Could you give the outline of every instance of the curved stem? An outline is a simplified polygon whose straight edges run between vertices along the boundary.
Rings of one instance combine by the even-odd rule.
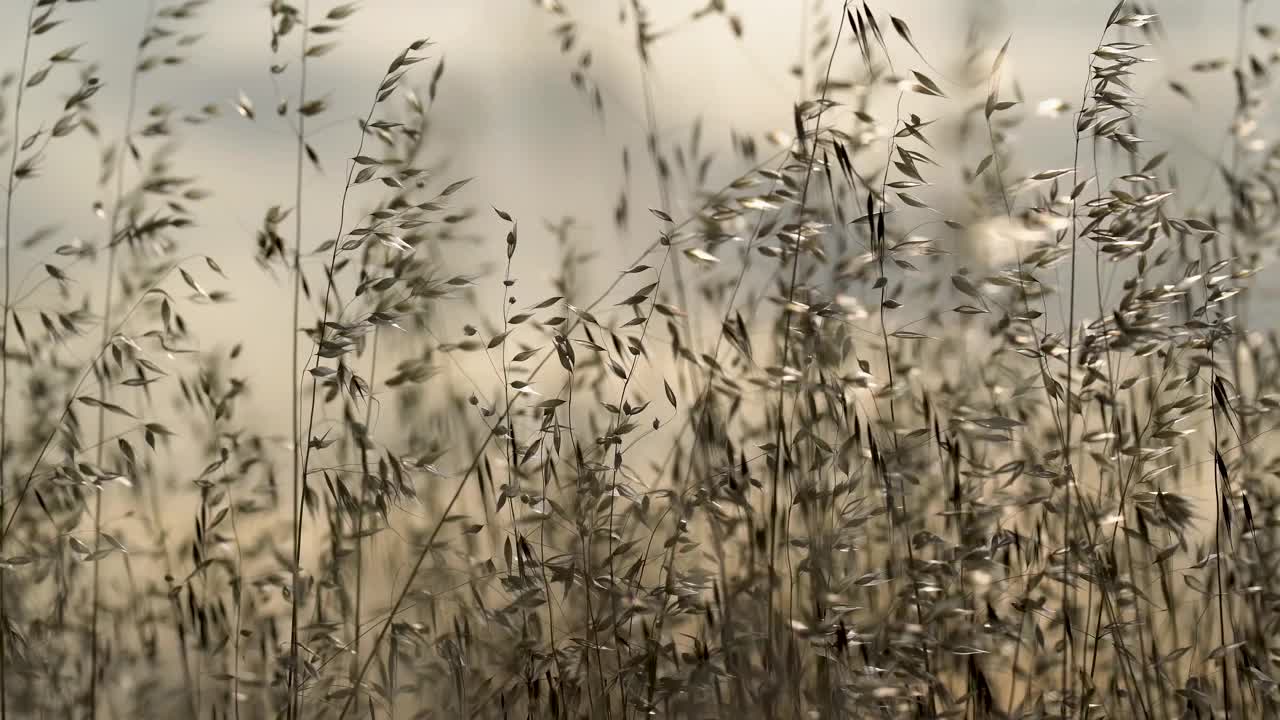
[[[97,362],[113,344],[109,341],[100,347],[81,373],[77,381],[69,393],[58,420],[53,429],[43,442],[41,448],[33,462],[14,506],[0,533],[0,546],[4,542],[17,516],[35,478],[37,469],[51,446],[54,438],[67,419],[78,392],[87,380]],[[172,273],[188,261],[202,255],[192,255],[175,262],[146,289],[122,317],[110,334],[113,339],[141,305],[142,301],[158,288]]]

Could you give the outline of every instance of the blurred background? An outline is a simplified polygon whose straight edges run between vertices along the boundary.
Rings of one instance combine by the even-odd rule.
[[[582,291],[599,291],[654,238],[657,226],[643,209],[661,205],[644,143],[645,107],[640,63],[635,48],[630,0],[366,0],[337,38],[337,48],[311,64],[311,96],[325,98],[331,109],[307,130],[324,171],[306,173],[306,250],[332,237],[346,171],[359,139],[357,125],[387,64],[412,40],[429,37],[431,65],[444,59],[427,155],[443,169],[443,181],[475,177],[454,201],[478,211],[460,230],[478,239],[446,250],[454,271],[474,273],[500,266],[507,226],[488,209],[497,206],[521,221],[520,271],[522,300],[546,297],[559,252],[551,225],[573,217],[572,242],[595,257]],[[289,278],[256,265],[254,234],[269,206],[292,207],[293,143],[289,126],[272,111],[280,97],[295,97],[293,74],[277,87],[268,66],[297,54],[291,45],[272,57],[268,5],[261,0],[216,0],[196,8],[199,37],[185,65],[151,72],[137,89],[140,108],[164,102],[187,114],[214,103],[221,115],[195,127],[176,123],[174,166],[213,194],[200,206],[197,231],[185,233],[186,252],[210,254],[231,278],[213,284],[234,294],[234,303],[191,315],[204,348],[245,341],[248,364],[272,378],[288,359],[288,314],[262,309],[287,307],[292,296]],[[722,12],[706,12],[718,3],[659,0],[647,3],[650,27],[661,34],[648,61],[660,143],[683,143],[700,119],[706,130],[702,144],[717,154],[708,185],[717,187],[750,167],[732,153],[729,129],[758,139],[767,157],[767,133],[791,130],[793,104],[804,99],[800,58],[839,17],[841,2],[801,0],[726,0]],[[971,102],[981,102],[994,51],[1010,37],[1003,96],[1022,96],[1017,163],[1005,173],[1011,178],[1071,164],[1071,113],[1077,109],[1089,57],[1112,5],[1109,1],[898,0],[887,10],[908,24],[931,69],[905,50],[896,55],[940,80],[952,101],[909,95],[909,111],[955,128]],[[1160,13],[1162,40],[1142,53],[1155,61],[1139,68],[1135,89],[1148,107],[1141,109],[1144,137],[1202,177],[1186,179],[1183,186],[1214,192],[1214,162],[1224,156],[1233,103],[1224,69],[1212,77],[1190,71],[1197,62],[1230,56],[1242,26],[1235,3],[1164,0],[1148,10]],[[94,202],[106,200],[95,175],[100,148],[81,133],[50,149],[39,179],[22,187],[15,208],[15,238],[52,228],[56,240],[20,254],[20,268],[36,267],[52,246],[75,239],[100,244],[105,221],[94,214]],[[146,0],[76,3],[61,12],[67,23],[56,30],[59,45],[80,43],[75,57],[96,63],[103,88],[92,102],[104,139],[119,137],[133,52],[147,13]],[[10,0],[0,5],[0,68],[17,68],[26,3]],[[288,387],[263,381],[250,389],[264,421],[287,423]],[[984,151],[970,147],[971,158],[951,156],[940,148],[937,198],[961,178],[959,163],[976,164]],[[58,94],[48,89],[32,95],[25,118],[54,118]],[[856,49],[839,53],[832,78],[851,78],[862,69]],[[1274,21],[1280,7],[1252,3],[1248,29]],[[613,211],[626,187],[632,219],[626,231],[615,229]],[[570,81],[584,52],[590,53],[586,93]],[[476,297],[492,297],[500,278],[491,273],[480,278]],[[235,111],[241,93],[258,109],[252,122]],[[672,216],[688,217],[690,193],[677,193]],[[558,26],[573,21],[573,47],[564,54]],[[891,118],[893,95],[884,92],[871,102]],[[1266,64],[1272,60],[1253,33],[1250,47]],[[629,148],[630,174],[625,174],[620,147]],[[950,83],[974,80],[976,94]],[[601,111],[593,108],[592,87],[600,89]],[[418,82],[425,87],[430,71],[419,65]],[[1175,127],[1156,124],[1155,118],[1180,120]],[[456,326],[440,329],[441,337],[456,337]],[[809,71],[825,63],[825,56],[806,63]],[[1274,124],[1274,114],[1265,110],[1257,116]],[[363,209],[359,190],[350,207]],[[73,295],[94,289],[73,284]],[[1179,82],[1190,98],[1169,88]],[[832,115],[837,126],[850,111]]]

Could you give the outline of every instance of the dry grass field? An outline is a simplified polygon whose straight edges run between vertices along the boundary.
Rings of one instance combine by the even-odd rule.
[[[522,41],[551,46],[573,99],[564,107],[495,106],[518,117],[590,116],[598,139],[633,124],[641,142],[618,141],[608,209],[571,196],[533,216],[482,194],[453,168],[460,146],[448,129],[489,120],[451,114],[449,57],[469,52],[424,38],[385,49],[358,29],[403,21],[379,1],[270,0],[234,22],[259,41],[269,89],[187,102],[213,80],[199,49],[222,11],[218,0],[135,0],[141,24],[121,47],[96,47],[90,1],[10,0],[0,11],[16,42],[0,45],[4,308],[0,347],[0,718],[890,718],[1149,720],[1280,717],[1280,454],[1272,440],[1280,399],[1280,348],[1266,268],[1280,229],[1280,152],[1271,111],[1280,35],[1251,0],[1213,3],[1232,40],[1195,49],[1173,41],[1153,2],[1089,7],[1091,53],[1051,59],[1073,82],[1072,97],[1043,100],[1018,72],[1019,35],[995,34],[979,8],[967,29],[879,1],[793,0],[801,43],[773,73],[798,89],[772,133],[668,116],[655,71],[672,39],[737,43],[761,27],[733,1],[613,0],[607,39],[580,17],[600,8],[571,0],[534,2],[543,29]],[[270,178],[211,148],[235,132],[275,147]],[[377,51],[386,70],[352,95],[344,56]],[[217,198],[236,197],[240,237],[210,237],[229,212]],[[569,159],[539,169],[550,188],[574,175]],[[730,85],[711,70],[700,76],[710,98]],[[609,85],[620,66],[639,78],[634,88]],[[1067,23],[1038,29],[1043,38],[1077,31]],[[1198,156],[1166,140],[1191,135]],[[923,39],[954,34],[946,52]]]

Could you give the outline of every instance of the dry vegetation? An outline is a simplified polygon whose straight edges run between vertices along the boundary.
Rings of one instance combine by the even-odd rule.
[[[128,82],[102,82],[73,38],[79,2],[11,0],[3,18],[26,23],[23,47],[6,48],[0,130],[6,175],[0,529],[0,717],[381,718],[744,718],[1262,718],[1279,716],[1280,501],[1268,439],[1280,401],[1280,344],[1269,326],[1249,330],[1250,282],[1280,223],[1280,147],[1258,133],[1275,56],[1272,28],[1251,23],[1249,1],[1220,4],[1240,16],[1237,46],[1174,76],[1173,90],[1191,100],[1201,83],[1228,83],[1237,102],[1208,193],[1184,193],[1177,163],[1143,138],[1143,101],[1131,88],[1161,44],[1162,21],[1132,1],[1098,17],[1099,46],[1079,62],[1080,99],[1043,109],[1069,113],[1073,167],[1028,169],[1010,138],[1029,111],[1004,64],[1011,44],[972,33],[957,81],[886,2],[797,2],[808,14],[793,125],[767,139],[740,135],[713,160],[710,128],[664,137],[648,67],[670,32],[751,32],[725,0],[713,0],[677,28],[652,29],[640,0],[620,4],[641,76],[648,146],[624,157],[630,174],[654,173],[662,206],[646,210],[621,191],[614,218],[652,241],[597,297],[579,289],[588,265],[570,224],[550,229],[563,253],[558,264],[521,246],[526,225],[434,171],[429,150],[444,65],[427,40],[394,53],[365,110],[326,107],[325,74],[343,53],[343,23],[377,5],[270,2],[271,72],[281,96],[180,110],[157,98],[154,74],[194,72],[182,61],[199,34],[204,0],[152,2]],[[231,351],[197,351],[190,308],[230,301],[219,261],[183,250],[209,189],[169,151],[212,121],[287,127],[296,156],[292,186],[266,208],[253,241],[260,267],[293,287],[293,305],[264,318],[294,340],[288,378],[260,378]],[[64,201],[97,207],[104,232],[79,243],[51,231],[19,236],[12,216],[41,186],[40,167],[51,153],[83,153],[100,148],[99,196]],[[320,165],[308,127],[341,112],[357,113],[339,216],[328,237],[303,238],[303,182]],[[589,112],[606,108],[570,0],[539,2]],[[247,379],[294,387],[290,428],[268,427],[251,413]],[[456,267],[458,246],[489,254],[502,280],[500,297],[476,292],[474,268]],[[558,295],[526,298],[521,281],[551,273]],[[127,92],[124,118],[99,118],[94,101]],[[199,496],[195,516],[173,523],[172,497]],[[738,178],[722,188],[708,182],[712,165]],[[505,245],[485,238],[500,221]]]

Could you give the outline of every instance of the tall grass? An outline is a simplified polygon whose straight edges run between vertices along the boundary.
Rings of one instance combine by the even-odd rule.
[[[1280,398],[1280,344],[1251,288],[1280,226],[1277,151],[1263,132],[1276,33],[1239,2],[1235,46],[1167,84],[1185,101],[1217,77],[1236,98],[1206,192],[1181,158],[1142,136],[1178,119],[1149,116],[1143,88],[1165,43],[1161,18],[1127,0],[1102,17],[1078,103],[1044,102],[1039,111],[1070,118],[1060,142],[1071,167],[1029,168],[1017,140],[1030,109],[1009,61],[1020,41],[974,27],[954,68],[884,4],[804,0],[790,125],[766,137],[672,127],[654,79],[669,38],[684,33],[749,34],[752,21],[717,0],[660,29],[641,0],[618,4],[624,59],[640,79],[631,89],[602,86],[592,58],[611,50],[564,1],[539,3],[587,111],[607,126],[616,94],[638,97],[647,168],[634,168],[626,146],[613,235],[644,238],[626,267],[600,268],[573,218],[544,225],[483,201],[453,175],[434,118],[449,111],[443,50],[426,39],[392,50],[351,135],[341,188],[329,205],[307,201],[304,186],[334,161],[316,148],[315,130],[337,114],[325,93],[354,37],[348,19],[376,5],[271,2],[261,16],[277,98],[259,108],[248,95],[188,112],[169,106],[154,73],[199,79],[187,59],[208,9],[200,0],[149,3],[126,77],[107,77],[73,41],[82,10],[68,0],[31,0],[0,105],[5,181],[4,321],[0,350],[0,717],[591,717],[1250,718],[1276,715],[1276,460],[1267,443]],[[233,300],[220,259],[184,250],[211,191],[174,150],[212,122],[281,132],[293,156],[252,237],[260,270],[289,289],[289,307],[265,308],[259,321],[283,326],[287,379],[245,363],[245,345],[203,346],[200,329]],[[98,235],[85,242],[40,229],[22,239],[19,220],[49,154],[83,155],[82,142],[99,147]],[[290,397],[287,427],[275,427],[255,403],[253,385],[284,380]],[[555,237],[559,257],[540,256],[529,236]],[[120,91],[120,117],[98,113],[97,103]],[[651,172],[658,207],[644,208],[643,180]]]

